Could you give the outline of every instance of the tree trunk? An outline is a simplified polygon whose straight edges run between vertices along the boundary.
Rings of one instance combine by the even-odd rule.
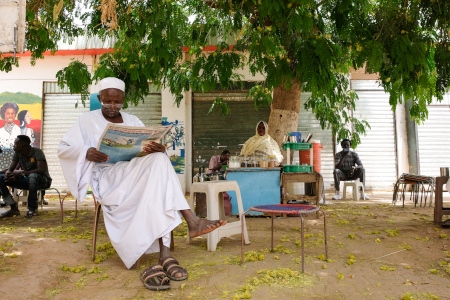
[[[300,106],[301,85],[298,81],[294,81],[290,89],[286,90],[283,84],[275,88],[273,94],[273,100],[270,113],[268,125],[269,125],[269,135],[275,139],[280,146],[283,141],[283,136],[293,131],[297,131],[298,121]],[[287,155],[283,152],[284,158]]]
[[[290,90],[286,90],[283,84],[275,88],[273,94],[273,99],[269,119],[269,133],[280,145],[282,142],[283,136],[292,131],[297,131],[298,119],[300,107],[300,100],[301,90],[300,83],[296,81],[291,86]]]

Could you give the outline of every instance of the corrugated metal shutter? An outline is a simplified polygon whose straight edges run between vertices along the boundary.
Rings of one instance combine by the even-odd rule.
[[[80,114],[89,110],[89,99],[86,103],[86,108],[81,105],[80,95],[74,95],[63,93],[45,93],[45,88],[47,84],[51,85],[51,83],[44,83],[44,100],[43,123],[43,130],[42,149],[45,153],[48,164],[50,174],[53,180],[52,182],[52,186],[60,190],[68,190],[68,188],[63,175],[57,154],[58,145],[62,137],[69,129],[73,125]],[[78,108],[75,108],[75,104],[78,100]]]
[[[324,181],[324,188],[329,189],[334,182],[333,176],[334,164],[333,142],[332,131],[329,129],[322,130],[319,122],[315,117],[313,113],[304,109],[304,105],[308,98],[310,97],[311,93],[301,93],[301,104],[298,123],[298,129],[302,134],[302,138],[306,138],[307,134],[310,133],[313,135],[311,140],[320,140],[320,143],[324,146],[321,150],[321,173],[323,177]]]
[[[55,82],[44,82],[44,105],[43,128],[43,139],[42,148],[46,156],[48,162],[50,174],[53,180],[52,186],[62,190],[67,190],[68,188],[61,169],[57,155],[57,151],[58,145],[62,137],[75,122],[80,114],[89,111],[90,103],[88,99],[84,108],[82,104],[80,95],[71,95],[67,88],[61,90]],[[161,110],[161,94],[155,93],[148,96],[137,106],[131,106],[123,111],[138,116],[146,126],[160,125],[162,113]],[[78,108],[74,107],[78,100]]]
[[[161,93],[157,94],[152,94],[144,97],[144,101],[139,103],[138,106],[131,105],[122,111],[136,116],[147,126],[154,126],[161,125],[162,113],[161,97]]]
[[[391,190],[397,179],[396,141],[395,134],[394,114],[389,103],[389,95],[381,89],[376,81],[363,80],[363,81],[353,80],[351,88],[357,92],[359,99],[356,103],[356,109],[353,115],[359,119],[364,119],[368,121],[371,127],[366,136],[361,136],[361,143],[355,150],[359,155],[366,171],[366,188],[371,189]],[[340,145],[336,148],[340,151]]]
[[[249,138],[254,135],[257,122],[261,120],[268,121],[270,110],[268,106],[262,107],[255,111],[253,100],[245,98],[248,91],[219,91],[211,93],[194,93],[193,98],[193,114],[192,118],[193,122],[192,128],[193,166],[193,174],[195,174],[200,166],[207,166],[212,155],[220,154],[222,150],[227,149],[234,155],[239,154],[241,147],[239,144],[243,144]],[[212,103],[217,97],[221,97],[231,107],[231,114],[228,116],[224,116],[217,112],[208,113]]]
[[[428,118],[423,124],[418,126],[418,142],[420,166],[420,172],[422,175],[433,176],[440,176],[440,167],[450,167],[450,153],[448,150],[450,147],[450,139],[448,138],[450,135],[450,94],[446,94],[443,101],[439,103],[435,101],[436,105],[431,105],[427,107],[429,112]]]

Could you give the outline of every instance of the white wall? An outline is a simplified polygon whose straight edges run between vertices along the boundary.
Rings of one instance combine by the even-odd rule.
[[[19,68],[13,67],[12,71],[8,72],[0,72],[0,93],[5,91],[14,92],[28,92],[42,97],[43,81],[56,81],[56,73],[70,63],[72,58],[78,59],[85,62],[90,68],[92,60],[91,56],[47,56],[43,59],[36,60],[36,66],[31,66],[30,61],[32,57],[27,56],[19,57]]]
[[[23,52],[24,48],[25,26],[25,20],[26,0],[0,0],[0,52],[6,53],[10,52],[13,53],[14,51],[19,53]],[[15,40],[15,30],[17,35],[17,40]]]
[[[189,152],[187,146],[187,141],[191,135],[187,133],[186,124],[186,102],[184,101],[181,102],[179,107],[177,107],[174,96],[170,93],[169,89],[162,89],[162,98],[161,102],[162,108],[162,116],[167,117],[167,121],[172,122],[178,121],[178,124],[181,124],[185,129],[185,139],[186,146],[184,147],[185,151],[185,155]],[[186,192],[187,184],[187,166],[189,162],[186,156],[185,157],[185,169],[184,174],[177,174],[184,192]],[[168,150],[169,155],[174,154],[176,151]]]

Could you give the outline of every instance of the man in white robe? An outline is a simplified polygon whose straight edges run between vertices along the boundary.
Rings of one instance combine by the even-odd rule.
[[[123,104],[125,93],[125,84],[121,80],[109,77],[99,81],[100,92],[98,97],[102,105],[101,109],[82,114],[74,125],[63,137],[58,148],[58,154],[65,178],[74,197],[81,201],[85,198],[89,184],[91,185],[93,193],[103,208],[105,225],[112,244],[127,268],[131,267],[145,253],[160,252],[160,263],[171,280],[182,280],[187,278],[187,271],[178,266],[178,262],[170,256],[170,232],[181,223],[180,212],[186,220],[192,237],[205,234],[227,223],[223,220],[211,221],[198,218],[191,210],[184,196],[178,179],[163,145],[153,142],[143,149],[150,155],[134,158],[130,161],[121,161],[114,164],[108,163],[109,156],[96,150],[99,139],[108,123],[118,123],[131,126],[145,126],[137,117],[120,111]],[[163,264],[168,257],[170,262],[166,268]],[[177,266],[172,266],[174,260]]]

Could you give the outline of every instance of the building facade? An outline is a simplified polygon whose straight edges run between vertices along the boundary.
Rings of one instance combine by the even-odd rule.
[[[353,114],[360,119],[366,119],[370,124],[371,128],[355,151],[359,153],[366,170],[366,190],[391,190],[398,177],[403,173],[410,173],[434,176],[439,175],[439,167],[450,166],[450,155],[443,151],[450,142],[446,137],[450,132],[450,97],[448,93],[443,102],[429,105],[429,119],[420,126],[408,120],[407,104],[400,105],[393,112],[389,104],[389,95],[385,93],[376,80],[376,76],[356,71],[351,74],[351,88],[356,91],[359,97]],[[251,136],[255,134],[256,123],[260,120],[268,120],[269,108],[254,109],[252,101],[246,98],[247,91],[255,81],[262,80],[262,77],[252,77],[248,71],[242,70],[246,84],[241,90],[217,91],[206,93],[186,92],[180,107],[176,106],[173,95],[167,90],[155,90],[137,106],[127,107],[124,111],[137,115],[147,125],[174,124],[171,134],[171,144],[168,151],[185,193],[189,191],[193,176],[200,166],[207,166],[211,155],[218,154],[224,149],[229,149],[233,155],[239,152],[240,146]],[[48,55],[42,60],[38,60],[35,66],[30,65],[30,57],[26,53],[20,56],[20,67],[8,73],[0,73],[0,96],[4,93],[26,93],[41,97],[42,101],[42,127],[40,139],[40,145],[47,157],[50,171],[53,181],[53,186],[61,190],[67,190],[67,186],[63,177],[56,154],[59,141],[80,114],[91,109],[99,108],[96,98],[99,89],[95,84],[91,86],[91,98],[82,104],[79,95],[71,95],[68,90],[59,88],[56,82],[56,72],[69,64],[71,60],[77,59],[92,67],[106,49],[98,49],[58,51],[54,56]],[[332,189],[334,161],[334,153],[340,150],[339,141],[335,141],[330,130],[322,130],[312,114],[304,109],[303,103],[308,99],[308,93],[302,93],[298,130],[305,135],[312,133],[314,139],[322,144],[321,155],[322,172],[326,190]],[[226,117],[216,113],[208,114],[209,106],[216,97],[222,97],[231,106],[231,115]]]

